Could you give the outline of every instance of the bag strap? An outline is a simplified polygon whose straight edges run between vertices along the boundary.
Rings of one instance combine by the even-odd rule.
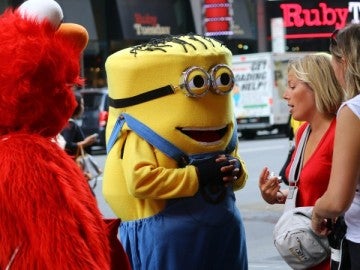
[[[82,156],[80,157],[83,157],[85,156],[85,152],[83,146],[78,145],[76,151],[76,153],[74,157],[75,161],[78,157]]]
[[[306,143],[311,130],[310,125],[308,125],[303,133],[301,137],[298,145],[296,149],[295,156],[289,172],[289,185],[293,184],[294,183],[296,185],[299,179],[300,171],[303,163],[303,159],[305,148]]]
[[[308,137],[311,130],[310,125],[308,125],[302,134],[299,143],[296,148],[295,156],[290,168],[289,177],[288,182],[289,180],[289,188],[287,197],[285,203],[284,209],[284,213],[296,207],[296,202],[298,190],[297,183],[299,179],[300,172],[303,162],[304,151],[307,140]]]

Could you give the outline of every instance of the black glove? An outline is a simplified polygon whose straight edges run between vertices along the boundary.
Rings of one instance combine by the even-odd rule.
[[[198,176],[200,184],[201,185],[224,185],[223,177],[226,175],[221,171],[221,167],[230,165],[229,161],[227,160],[222,162],[218,162],[214,161],[219,157],[215,156],[208,159],[197,161],[195,165],[197,167],[198,171]]]
[[[228,155],[225,155],[227,159],[228,163],[234,166],[234,170],[237,169],[239,169],[238,173],[235,175],[233,174],[233,170],[231,170],[227,172],[223,172],[223,176],[241,176],[242,166],[239,160],[236,158],[232,156],[227,154]]]

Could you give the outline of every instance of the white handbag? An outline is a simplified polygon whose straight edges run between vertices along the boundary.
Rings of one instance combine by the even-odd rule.
[[[289,193],[285,205],[284,212],[276,224],[273,231],[273,236],[274,244],[279,253],[287,264],[294,269],[306,269],[320,263],[330,256],[330,249],[327,237],[321,237],[315,234],[311,228],[311,217],[313,207],[295,207],[297,193],[298,189],[296,185],[300,173],[296,171],[301,169],[301,165],[305,142],[310,131],[309,125],[301,137],[293,163],[290,169],[289,180]]]

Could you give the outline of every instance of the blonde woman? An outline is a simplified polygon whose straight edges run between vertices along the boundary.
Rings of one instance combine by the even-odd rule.
[[[306,122],[298,129],[295,140],[296,148],[286,172],[286,176],[289,177],[289,171],[297,151],[301,151],[298,146],[301,137],[305,135],[305,131],[309,126],[310,132],[304,144],[303,161],[299,169],[298,179],[297,183],[298,191],[296,202],[296,207],[309,206],[313,206],[318,198],[325,192],[329,181],[331,168],[332,155],[336,121],[336,113],[343,100],[343,92],[337,80],[333,69],[331,65],[331,56],[322,54],[311,54],[290,62],[288,69],[288,85],[284,94],[283,98],[287,101],[291,115],[295,120]],[[280,190],[280,185],[275,177],[270,177],[269,169],[266,166],[262,171],[259,178],[259,186],[261,194],[265,201],[271,204],[285,202],[288,194],[288,189],[284,190]],[[309,269],[330,269],[330,260],[325,260],[321,263]]]

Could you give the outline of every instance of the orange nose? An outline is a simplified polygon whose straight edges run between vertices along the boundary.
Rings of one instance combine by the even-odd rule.
[[[74,48],[78,50],[78,53],[80,53],[84,50],[87,45],[89,38],[89,36],[87,30],[82,26],[78,24],[72,23],[62,23],[59,28],[56,32],[56,35],[58,35],[65,40],[73,44]]]

